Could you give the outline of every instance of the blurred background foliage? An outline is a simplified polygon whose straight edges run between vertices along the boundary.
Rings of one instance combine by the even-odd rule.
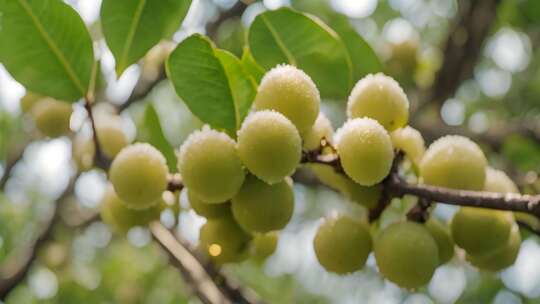
[[[259,12],[290,6],[317,16],[336,29],[355,30],[369,43],[381,60],[383,70],[398,79],[411,98],[413,111],[411,124],[421,130],[429,141],[448,133],[467,134],[482,143],[492,164],[509,172],[527,193],[538,193],[540,166],[540,145],[538,128],[540,113],[540,0],[465,1],[449,0],[281,0],[250,1],[244,12],[236,12],[237,0],[195,0],[182,26],[172,38],[176,43],[195,31],[212,36],[218,46],[241,57],[244,51],[246,29]],[[71,141],[67,138],[48,140],[39,139],[30,121],[25,117],[20,101],[26,91],[0,66],[0,171],[2,190],[0,194],[0,264],[15,267],[48,222],[55,204],[63,204],[61,219],[40,249],[27,277],[6,299],[6,303],[199,303],[192,291],[156,244],[147,230],[139,227],[131,229],[126,237],[115,236],[105,224],[93,220],[106,184],[105,173],[97,169],[78,174],[71,159]],[[377,274],[372,256],[363,271],[342,277],[327,273],[316,262],[311,243],[321,217],[338,211],[363,212],[336,193],[322,187],[297,184],[295,188],[296,204],[293,219],[281,234],[276,253],[264,262],[249,261],[224,267],[223,272],[255,290],[268,303],[494,303],[499,304],[540,303],[540,243],[537,237],[525,232],[520,254],[515,265],[498,274],[480,273],[458,258],[439,268],[429,286],[413,292],[407,292],[385,281]],[[169,81],[162,81],[141,101],[133,104],[121,114],[125,130],[131,137],[160,146],[178,147],[191,132],[203,124],[179,101]],[[101,58],[97,101],[103,104],[104,112],[112,105],[119,108],[128,99],[138,79],[155,78],[171,44],[165,41],[155,48],[137,65],[132,66],[117,80],[114,71],[114,60],[102,38],[99,19],[100,0],[65,0],[78,11],[90,29]],[[186,208],[179,213],[167,208],[160,219],[168,227],[175,227],[191,244],[196,244],[199,228],[205,220]],[[438,83],[438,72],[448,59],[457,56],[456,66],[464,62],[470,66],[457,71],[452,84]],[[344,120],[344,100],[324,100],[323,109],[337,128]],[[71,122],[72,129],[84,134],[90,132],[83,106],[76,103]],[[404,216],[403,204],[394,203],[383,215],[381,225]],[[434,213],[440,218],[449,219],[455,208],[439,205]],[[444,48],[449,36],[464,50],[462,56]],[[473,30],[479,27],[486,31],[476,49],[469,49],[468,41],[479,37]],[[475,13],[470,25],[459,23],[461,12],[470,12],[472,6]],[[167,155],[170,166],[174,167],[174,150]],[[187,207],[183,193],[180,198],[182,208]],[[72,188],[73,195],[65,196],[66,190]]]

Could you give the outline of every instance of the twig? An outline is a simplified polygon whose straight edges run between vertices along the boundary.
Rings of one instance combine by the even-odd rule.
[[[141,76],[138,81],[130,96],[126,102],[117,107],[118,112],[122,112],[134,103],[147,97],[150,93],[156,86],[158,84],[162,81],[166,79],[165,64],[160,64],[158,76],[150,81]]]
[[[428,200],[424,198],[419,198],[417,203],[416,204],[407,214],[407,216],[408,220],[423,223],[427,221],[429,217],[429,209],[431,206],[431,201]]]
[[[101,145],[98,136],[96,122],[92,109],[92,103],[90,99],[86,97],[84,105],[91,123],[92,131],[93,135],[93,139],[95,150],[94,159],[96,166],[101,168],[110,166],[110,161],[104,154],[101,148]]]
[[[207,35],[212,38],[216,38],[216,35],[220,25],[225,21],[232,18],[237,17],[241,17],[248,5],[242,1],[238,1],[232,8],[226,11],[222,12],[216,20],[212,22],[207,25]]]

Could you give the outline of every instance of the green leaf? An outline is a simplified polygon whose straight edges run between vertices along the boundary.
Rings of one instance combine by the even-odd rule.
[[[144,118],[143,128],[141,136],[145,139],[144,140],[162,152],[166,159],[170,171],[173,172],[177,171],[177,167],[176,164],[177,160],[176,155],[174,149],[164,135],[160,122],[159,117],[157,112],[152,104],[148,104],[145,109]]]
[[[192,1],[190,0],[104,0],[101,9],[101,20],[104,35],[108,45],[116,60],[116,70],[118,77],[129,66],[137,61],[141,58],[156,44],[162,39],[172,35],[180,26],[187,13]]]
[[[245,47],[242,56],[241,60],[245,70],[252,76],[257,83],[260,83],[261,80],[264,75],[265,71],[255,60],[252,55],[248,47]]]
[[[256,84],[245,70],[240,60],[227,51],[216,49],[206,37],[196,34],[187,38],[179,44],[170,56],[167,63],[167,73],[172,82],[177,93],[184,101],[195,116],[216,129],[223,129],[232,134],[238,129],[248,112],[256,93]]]
[[[339,35],[344,43],[351,60],[353,69],[353,82],[355,82],[367,75],[367,74],[380,72],[384,69],[376,54],[370,46],[359,34],[354,28],[346,17],[342,15],[335,15],[329,23],[329,24]]]
[[[254,58],[261,66],[267,70],[272,68],[279,64],[286,63],[294,65],[303,70],[312,78],[318,87],[323,97],[336,98],[342,98],[348,96],[352,83],[352,68],[350,59],[344,44],[336,33],[318,19],[292,10],[287,7],[273,11],[268,11],[257,16],[249,29],[248,40],[249,46]]]
[[[88,90],[94,58],[91,38],[86,27],[79,15],[69,6],[60,0],[0,0],[0,60],[12,76],[29,90],[39,94],[53,97],[58,99],[72,102],[86,95]]]

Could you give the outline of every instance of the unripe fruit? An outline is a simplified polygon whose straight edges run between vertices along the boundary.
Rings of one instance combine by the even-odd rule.
[[[261,262],[266,259],[274,253],[277,247],[278,239],[278,232],[271,232],[264,234],[257,234],[254,238],[251,243],[251,255],[254,260]]]
[[[434,239],[437,245],[439,254],[439,263],[443,264],[449,261],[454,255],[454,242],[450,234],[449,228],[438,220],[432,217],[424,224]]]
[[[437,244],[426,228],[421,224],[410,222],[402,222],[400,223],[395,223],[384,229],[376,239],[374,245],[374,250],[376,262],[380,272],[385,278],[402,287],[410,289],[421,287],[429,282],[436,268],[439,264]]]
[[[243,261],[248,257],[249,245],[251,238],[245,231],[241,229],[231,216],[225,216],[218,218],[209,220],[200,228],[200,240],[199,247],[212,259],[219,264]]]
[[[27,91],[26,95],[21,98],[20,103],[20,108],[22,113],[29,113],[33,107],[39,100],[43,98],[43,97]]]
[[[518,189],[514,182],[502,171],[498,170],[488,167],[486,170],[486,178],[484,188],[484,190],[489,192],[510,193],[519,193]]]
[[[125,147],[129,144],[127,136],[124,132],[118,117],[111,117],[108,119],[104,119],[99,121],[97,125],[97,133],[100,147],[105,155],[109,158],[113,158]]]
[[[473,142],[467,138],[460,136],[446,136],[437,140],[430,145],[423,158],[420,164],[420,174],[425,184],[464,190],[480,190],[484,189],[487,162],[482,150]]]
[[[162,211],[164,206],[161,204],[157,204],[149,208],[142,210],[137,210],[129,208],[127,206],[116,194],[112,186],[109,186],[105,193],[101,203],[101,211],[100,211],[102,220],[107,224],[112,227],[115,232],[122,234],[126,233],[130,229],[136,226],[144,226],[155,220],[158,220]]]
[[[72,143],[72,156],[79,170],[84,171],[90,170],[92,168],[94,161],[95,150],[94,143],[91,136],[86,136],[82,134],[77,134],[74,139]]]
[[[391,138],[394,149],[403,151],[407,156],[411,160],[417,165],[419,164],[426,150],[424,140],[420,132],[413,128],[409,126],[405,126],[390,133]]]
[[[275,184],[270,185],[262,181],[251,175],[249,175],[246,179],[242,187],[235,197],[232,198],[231,207],[234,217],[240,226],[247,231],[263,233],[284,228],[292,216],[294,208],[294,193],[292,187],[292,180],[287,179]]]
[[[44,135],[50,137],[58,137],[67,134],[70,130],[70,120],[72,112],[73,112],[71,104],[50,98],[46,98],[38,101],[32,108],[32,115],[37,129]]]
[[[382,188],[380,184],[378,184],[371,186],[363,186],[356,183],[346,176],[335,171],[334,167],[322,164],[309,164],[309,167],[317,178],[324,184],[333,189],[339,191],[347,198],[352,201],[360,204],[369,209],[374,208],[377,204],[382,193]]]
[[[279,182],[294,172],[301,159],[301,138],[295,126],[284,116],[278,112],[268,111],[261,111],[254,113],[247,117],[238,133],[238,151],[240,158],[249,171],[259,178],[267,183],[271,184]]]
[[[333,128],[331,123],[325,115],[321,112],[317,118],[314,125],[306,132],[302,135],[303,141],[303,145],[304,149],[308,150],[314,150],[320,147],[321,141],[323,138],[332,143]]]
[[[165,159],[161,152],[149,144],[143,143],[136,143],[121,150],[113,161],[110,168],[109,174],[109,178],[117,194],[126,204],[129,208],[136,209],[144,209],[156,204],[161,197],[162,193],[166,190],[168,170]]]
[[[468,207],[461,207],[454,216],[451,223],[451,230],[452,236],[456,244],[465,250],[469,255],[481,255],[491,253],[503,247],[507,244],[514,221],[514,218],[511,212]]]
[[[376,120],[385,128],[389,131],[393,131],[406,125],[408,120],[409,101],[403,90],[395,80],[381,73],[374,74],[370,74],[358,81],[354,87],[349,97],[347,107],[347,113],[349,118],[357,118],[368,117]]]
[[[213,204],[207,203],[201,200],[195,196],[192,192],[188,190],[187,194],[190,205],[193,210],[199,215],[205,217],[209,219],[230,215],[230,203],[217,204]]]
[[[364,266],[369,254],[372,249],[372,239],[370,234],[368,225],[346,216],[326,219],[319,228],[314,240],[314,248],[316,256],[319,262],[327,271],[339,274],[346,274],[359,270]]]
[[[348,121],[340,128],[336,134],[337,150],[341,163],[346,174],[359,184],[365,186],[371,186],[380,182],[389,174],[392,165],[394,154],[390,137],[386,130],[375,120],[368,118],[357,118]]]
[[[254,105],[256,110],[274,110],[281,113],[289,119],[296,127],[300,133],[307,132],[315,122],[319,113],[320,99],[319,91],[309,76],[302,71],[295,67],[290,65],[279,65],[265,74],[260,83]]]
[[[483,255],[475,256],[468,255],[467,258],[472,264],[482,270],[494,272],[500,271],[514,264],[519,252],[521,244],[521,236],[517,224],[514,224],[512,228],[511,234],[507,244],[502,248],[494,252]]]
[[[228,201],[237,193],[245,179],[245,174],[234,142],[227,134],[204,127],[203,130],[192,133],[184,143],[181,148],[178,158],[178,168],[184,183],[198,198],[208,203],[222,203]]]

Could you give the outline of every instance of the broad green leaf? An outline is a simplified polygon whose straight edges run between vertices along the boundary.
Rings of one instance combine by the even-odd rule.
[[[167,63],[167,73],[173,84],[177,93],[184,101],[195,116],[215,128],[227,130],[232,135],[237,130],[250,108],[256,93],[256,84],[245,70],[240,60],[230,53],[215,48],[209,40],[203,36],[196,34],[189,37],[180,43],[170,56]]]
[[[15,79],[22,84],[29,90],[39,94],[53,97],[58,99],[72,102],[86,95],[89,87],[94,58],[91,38],[86,27],[79,15],[69,6],[60,0],[0,0],[0,61]]]
[[[376,54],[370,46],[359,34],[350,23],[346,17],[342,15],[335,15],[329,23],[329,24],[338,34],[345,45],[352,63],[353,77],[353,82],[355,82],[362,78],[366,75],[371,73],[382,72],[383,67],[379,59]]]
[[[318,87],[323,97],[336,98],[343,98],[348,95],[352,84],[352,68],[350,59],[344,44],[336,33],[318,19],[292,10],[287,7],[273,11],[268,11],[257,16],[249,29],[248,41],[251,52],[257,63],[267,70],[272,68],[279,64],[286,63],[294,65],[303,70],[312,78]]]
[[[265,73],[265,70],[256,62],[251,53],[248,47],[245,47],[243,53],[241,60],[245,70],[252,76],[257,83],[261,83],[260,82]]]
[[[164,135],[157,112],[152,104],[147,104],[144,115],[144,120],[141,132],[141,136],[145,138],[143,139],[162,152],[166,159],[170,171],[175,172],[177,167],[176,164],[177,160],[176,155],[173,148]]]
[[[127,67],[136,62],[141,58],[156,44],[162,39],[173,34],[180,26],[187,13],[192,1],[190,0],[104,0],[101,9],[101,20],[104,35],[108,45],[116,60],[116,69],[117,75],[120,75]]]

